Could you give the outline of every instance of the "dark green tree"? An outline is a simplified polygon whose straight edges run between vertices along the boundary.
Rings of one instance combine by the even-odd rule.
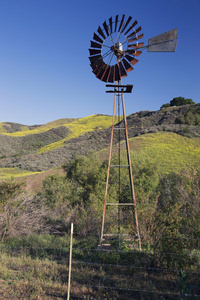
[[[192,99],[181,97],[177,97],[173,98],[170,102],[170,106],[180,106],[190,104],[195,104],[195,103]]]

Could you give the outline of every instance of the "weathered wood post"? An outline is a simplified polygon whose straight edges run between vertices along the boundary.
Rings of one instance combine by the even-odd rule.
[[[68,291],[67,300],[71,299],[70,298],[70,293],[71,277],[71,271],[72,255],[72,251],[73,235],[73,223],[71,223],[71,233],[70,246],[70,250],[69,265],[69,269],[68,284]]]

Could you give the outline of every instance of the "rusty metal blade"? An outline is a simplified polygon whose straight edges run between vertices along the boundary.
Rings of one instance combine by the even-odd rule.
[[[124,32],[125,28],[127,27],[130,22],[132,18],[130,15],[129,17],[123,28],[121,32]]]
[[[125,55],[125,58],[133,65],[135,65],[138,61],[138,60],[134,58],[129,55]]]
[[[143,38],[144,34],[142,34],[140,35],[135,37],[127,41],[129,42],[127,43],[132,42],[138,40],[142,38]]]
[[[141,55],[142,53],[142,51],[137,51],[133,50],[133,52],[129,52],[132,50],[128,50],[127,52],[134,56],[138,56],[137,57]]]
[[[119,65],[121,77],[122,78],[126,77],[127,75],[127,73],[121,61],[120,60]]]
[[[126,70],[126,72],[131,72],[129,71],[133,70],[133,68],[129,62],[124,58],[123,57],[122,62]]]
[[[123,15],[121,21],[118,31],[119,33],[121,30],[122,26],[124,22],[125,15]]]
[[[142,47],[144,44],[145,43],[136,43],[138,44],[134,44],[128,45],[128,48],[137,48],[137,49]]]
[[[92,71],[96,76],[99,72],[99,71],[104,64],[103,60],[98,62],[100,63],[99,64],[94,66],[93,69],[93,71]]]
[[[103,42],[103,40],[95,33],[94,32],[93,39],[102,44]]]
[[[105,64],[105,68],[103,68],[103,73],[100,79],[101,81],[103,79],[107,70],[109,66],[110,65]]]
[[[125,35],[133,28],[137,25],[137,24],[138,23],[136,19],[134,22],[124,34]]]
[[[104,68],[106,64],[103,62],[99,65],[99,66],[94,69],[93,72],[95,75],[99,75],[100,73]]]
[[[102,57],[101,55],[95,55],[97,56],[93,56],[89,57],[91,63],[93,63],[103,58]]]
[[[91,63],[90,65],[92,68],[94,70],[104,62],[102,58],[98,60]]]
[[[97,78],[101,80],[102,77],[104,73],[106,66],[106,64],[103,64],[100,69],[97,75],[96,76]]]
[[[108,26],[106,22],[106,20],[103,24],[103,26],[107,35],[108,37],[109,35]]]
[[[109,76],[107,80],[107,82],[114,82],[115,78],[114,77],[115,72],[114,71],[115,67],[113,66],[111,66],[111,68]]]
[[[126,37],[129,38],[135,36],[136,36],[136,35],[140,30],[141,32],[142,27],[141,29],[141,26],[139,27],[135,30],[133,31],[135,32],[133,32],[129,35]]]
[[[119,15],[116,15],[115,20],[115,31],[114,29],[115,33],[117,29],[118,19]]]
[[[91,47],[94,48],[102,48],[102,45],[93,41],[91,41]]]
[[[119,81],[121,77],[120,75],[120,71],[118,66],[116,63],[115,68],[115,81]]]
[[[109,20],[110,29],[110,33],[114,32],[112,30],[112,17],[110,17]]]
[[[108,64],[106,67],[106,69],[103,76],[102,76],[101,80],[105,82],[107,82],[107,80],[109,76],[111,68]]]
[[[101,52],[101,50],[93,49],[89,49],[90,55],[90,56],[98,54],[102,53]]]
[[[97,30],[97,32],[104,38],[102,39],[106,39],[106,37],[103,32],[103,31],[100,26],[99,26]]]

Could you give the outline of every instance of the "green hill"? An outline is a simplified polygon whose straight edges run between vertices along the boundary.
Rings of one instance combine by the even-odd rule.
[[[107,149],[110,143],[110,134],[111,130],[112,116],[102,115],[94,115],[83,118],[75,119],[61,119],[42,125],[29,126],[12,123],[0,123],[0,173],[5,178],[7,173],[11,174],[15,177],[26,173],[46,171],[60,166],[77,155],[87,155],[92,152],[99,152],[103,158],[107,159]],[[200,114],[200,104],[194,104],[177,107],[173,107],[162,109],[158,111],[142,111],[128,116],[127,120],[131,149],[135,155],[149,157],[157,162],[161,171],[175,170],[189,164],[194,164],[199,162],[199,154],[200,126],[198,122],[198,117]],[[118,136],[116,135],[113,142],[114,147],[118,142]],[[123,135],[119,139],[124,140]],[[11,172],[11,169],[16,170]]]

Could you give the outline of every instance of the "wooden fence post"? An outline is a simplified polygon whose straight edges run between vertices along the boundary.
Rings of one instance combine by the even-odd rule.
[[[70,298],[70,294],[71,278],[71,271],[72,255],[72,251],[73,235],[73,223],[71,223],[71,233],[70,246],[70,250],[69,265],[69,269],[68,284],[68,291],[67,300],[71,299]]]

